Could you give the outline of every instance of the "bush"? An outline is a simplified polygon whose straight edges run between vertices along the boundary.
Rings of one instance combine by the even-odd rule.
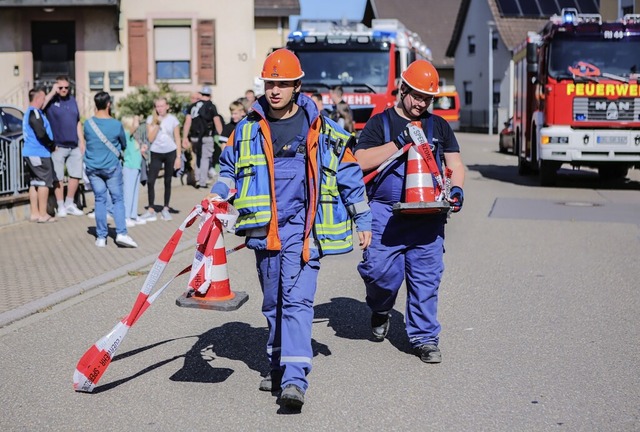
[[[182,125],[185,117],[184,111],[185,107],[189,104],[189,100],[187,96],[178,93],[167,83],[160,83],[157,90],[153,90],[146,87],[137,87],[136,90],[120,98],[116,101],[115,114],[116,118],[120,118],[125,115],[143,115],[145,118],[153,113],[155,99],[164,96],[167,100],[170,107],[170,112],[176,116]]]

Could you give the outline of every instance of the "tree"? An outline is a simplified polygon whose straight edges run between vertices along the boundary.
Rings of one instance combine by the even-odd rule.
[[[158,90],[153,90],[147,87],[137,87],[136,90],[117,100],[116,101],[115,117],[120,118],[125,115],[143,115],[145,118],[153,113],[154,105],[154,100],[160,97],[166,97],[170,110],[177,117],[181,124],[184,122],[185,115],[183,111],[189,102],[188,97],[178,93],[167,83],[158,83]]]

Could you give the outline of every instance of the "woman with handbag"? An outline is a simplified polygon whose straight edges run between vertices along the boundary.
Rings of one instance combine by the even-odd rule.
[[[107,218],[107,200],[109,194],[113,205],[113,215],[116,226],[116,234],[115,243],[123,247],[138,247],[137,243],[128,235],[125,214],[122,165],[120,160],[126,147],[126,137],[122,124],[111,117],[110,111],[111,105],[111,98],[109,94],[103,91],[97,93],[94,98],[96,109],[96,115],[84,122],[84,136],[86,143],[86,150],[84,156],[86,170],[95,198],[96,240],[96,247],[105,247],[108,233]]]

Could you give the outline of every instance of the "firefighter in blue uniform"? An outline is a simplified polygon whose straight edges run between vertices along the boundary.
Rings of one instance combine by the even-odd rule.
[[[372,311],[371,324],[374,341],[382,341],[389,331],[390,315],[403,280],[407,285],[406,329],[410,342],[416,353],[426,363],[441,363],[441,354],[438,347],[440,327],[437,317],[438,289],[443,272],[444,234],[446,215],[393,215],[392,206],[404,200],[406,154],[393,162],[367,185],[367,192],[373,216],[371,245],[363,254],[363,261],[357,266],[366,286],[366,301]],[[412,140],[406,128],[410,122],[420,121],[442,172],[441,159],[452,169],[450,202],[453,212],[460,211],[463,201],[464,167],[460,156],[458,143],[448,123],[440,117],[429,113],[428,109],[439,89],[439,76],[432,64],[425,60],[416,60],[403,72],[398,104],[371,118],[365,126],[355,148],[355,156],[364,172],[373,170]]]
[[[298,58],[290,51],[280,48],[266,58],[261,76],[265,83],[265,95],[255,102],[250,113],[236,127],[221,155],[219,181],[212,186],[210,197],[227,196],[230,190],[236,190],[234,204],[240,214],[236,226],[236,234],[246,236],[246,245],[255,251],[258,274],[264,296],[262,310],[267,320],[269,331],[267,350],[271,371],[260,383],[260,390],[275,391],[281,388],[280,403],[291,408],[300,408],[304,402],[304,394],[308,386],[307,376],[311,369],[312,352],[311,339],[314,299],[321,256],[349,252],[352,248],[351,218],[356,222],[360,247],[366,250],[371,238],[371,212],[366,201],[361,169],[350,151],[351,135],[330,119],[320,116],[313,100],[300,92],[303,73]]]

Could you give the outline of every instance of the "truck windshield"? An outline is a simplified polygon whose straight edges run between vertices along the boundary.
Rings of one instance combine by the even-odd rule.
[[[586,39],[582,40],[572,39],[559,39],[553,41],[550,46],[549,61],[549,75],[554,78],[572,77],[568,67],[574,67],[581,62],[595,66],[603,73],[627,77],[632,73],[640,73],[640,40],[598,40]]]
[[[390,60],[388,52],[380,51],[324,51],[314,50],[312,51],[297,51],[296,54],[299,58],[304,72],[303,82],[309,84],[324,84],[328,86],[338,85],[368,88],[375,87],[387,87]]]

